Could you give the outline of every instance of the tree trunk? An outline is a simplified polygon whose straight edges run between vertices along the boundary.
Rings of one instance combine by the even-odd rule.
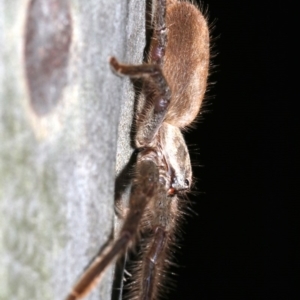
[[[141,63],[145,41],[145,3],[139,0],[76,0],[72,1],[62,0],[0,0],[0,206],[2,215],[0,219],[0,299],[50,299],[63,300],[71,288],[100,248],[113,237],[115,176],[124,168],[132,153],[130,146],[130,129],[132,121],[134,92],[129,79],[118,77],[111,72],[107,58],[113,54],[121,61],[132,63]],[[111,299],[113,268],[109,268],[99,287],[85,299]]]

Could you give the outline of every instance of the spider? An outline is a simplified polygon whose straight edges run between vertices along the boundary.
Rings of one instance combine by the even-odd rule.
[[[209,64],[209,32],[206,20],[198,8],[187,1],[171,0],[156,0],[152,23],[153,31],[147,63],[140,65],[126,65],[121,63],[114,57],[110,57],[110,65],[117,74],[142,79],[143,83],[142,93],[138,101],[135,123],[135,144],[138,152],[129,203],[129,208],[118,238],[104,249],[84,273],[72,290],[67,299],[71,300],[80,299],[87,295],[100,280],[101,276],[105,270],[113,261],[136,243],[141,242],[140,251],[140,261],[136,264],[131,285],[129,299],[148,300],[159,298],[162,292],[162,288],[166,281],[166,272],[170,265],[171,249],[176,240],[176,234],[185,204],[184,196],[191,186],[192,180],[192,171],[189,153],[181,131],[190,125],[197,117],[206,89]]]

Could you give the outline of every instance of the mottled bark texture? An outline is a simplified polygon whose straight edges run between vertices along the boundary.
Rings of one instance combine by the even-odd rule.
[[[108,57],[114,55],[121,61],[132,63],[141,63],[145,39],[145,1],[135,0],[26,0],[0,0],[0,210],[0,299],[50,299],[63,299],[82,272],[104,243],[114,236],[114,200],[115,178],[130,158],[132,151],[130,147],[130,130],[132,119],[134,93],[129,79],[116,77],[109,68]],[[113,267],[109,269],[99,287],[87,299],[111,299]]]

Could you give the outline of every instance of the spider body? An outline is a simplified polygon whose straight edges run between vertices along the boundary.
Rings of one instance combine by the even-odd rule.
[[[147,63],[140,65],[127,65],[119,63],[116,58],[111,58],[110,63],[114,71],[122,75],[143,79],[143,90],[137,106],[137,114],[135,120],[135,143],[139,151],[132,185],[128,212],[118,238],[107,247],[95,260],[75,286],[69,296],[67,300],[83,298],[99,280],[107,266],[118,256],[123,253],[142,237],[143,242],[140,248],[140,259],[133,270],[133,277],[131,282],[129,299],[150,300],[159,298],[163,285],[166,281],[165,275],[172,255],[171,248],[176,241],[175,237],[184,204],[182,197],[190,188],[192,180],[192,171],[189,154],[181,130],[191,124],[195,119],[199,111],[205,92],[208,73],[209,57],[209,34],[206,20],[198,9],[190,3],[184,1],[170,0],[157,0],[153,17],[153,34]]]

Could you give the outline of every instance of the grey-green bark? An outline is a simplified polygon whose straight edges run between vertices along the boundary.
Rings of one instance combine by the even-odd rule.
[[[89,262],[97,253],[101,245],[108,241],[113,232],[114,220],[114,187],[116,174],[120,172],[133,152],[130,146],[130,128],[132,120],[134,93],[129,78],[120,78],[111,73],[108,63],[108,57],[113,55],[125,62],[141,63],[144,44],[145,13],[144,0],[84,0],[64,1],[69,15],[68,25],[65,18],[55,20],[55,26],[68,26],[70,39],[60,39],[58,43],[70,43],[64,49],[67,60],[62,73],[56,77],[53,71],[50,80],[37,88],[54,96],[49,97],[50,104],[32,93],[28,83],[31,64],[38,64],[30,54],[43,55],[43,43],[36,49],[36,39],[25,52],[27,19],[30,5],[38,3],[44,15],[45,36],[48,28],[47,14],[59,7],[60,0],[45,1],[0,0],[0,213],[0,299],[59,299],[63,299]],[[112,284],[112,267],[103,279],[100,286],[86,299],[110,299]],[[39,17],[33,23],[39,30]],[[37,76],[32,76],[33,86]],[[32,102],[33,97],[38,104]]]

